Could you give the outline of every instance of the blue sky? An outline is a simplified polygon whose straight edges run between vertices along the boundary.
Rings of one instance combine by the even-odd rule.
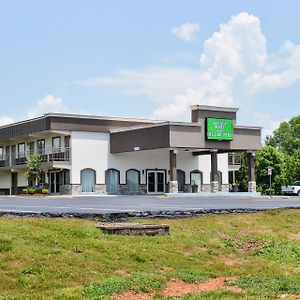
[[[30,1],[0,0],[0,101],[1,105],[0,124],[40,115],[47,111],[57,111],[151,118],[189,121],[189,105],[196,104],[235,106],[240,107],[238,123],[265,126],[264,134],[271,132],[280,122],[300,113],[299,103],[300,89],[300,23],[299,18],[300,4],[299,0],[273,1],[212,1],[141,0],[113,1],[67,1]]]

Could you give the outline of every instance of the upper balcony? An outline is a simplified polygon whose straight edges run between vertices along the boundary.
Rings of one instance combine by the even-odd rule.
[[[21,153],[15,154],[12,153],[7,155],[3,155],[3,157],[0,157],[0,167],[11,167],[15,166],[26,165],[26,159],[32,155],[34,154],[38,154],[42,157],[41,158],[43,164],[58,162],[70,162],[71,158],[71,148],[69,147],[65,147],[64,149],[58,148],[49,148],[41,149],[38,151],[26,151]]]

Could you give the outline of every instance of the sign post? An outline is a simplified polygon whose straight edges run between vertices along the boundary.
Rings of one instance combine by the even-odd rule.
[[[271,188],[272,174],[272,170],[273,168],[272,167],[268,167],[269,182],[269,191],[270,197],[272,197],[271,194],[272,196],[271,192]]]

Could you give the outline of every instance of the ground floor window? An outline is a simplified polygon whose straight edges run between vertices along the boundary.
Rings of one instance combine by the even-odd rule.
[[[196,192],[200,192],[202,189],[203,176],[201,171],[197,170],[195,170],[190,173],[190,179],[191,185],[195,191]]]
[[[139,189],[140,174],[139,171],[138,171],[134,169],[131,169],[126,172],[126,176],[127,188],[129,193],[138,193]]]
[[[111,194],[115,194],[118,193],[119,187],[119,180],[120,174],[118,170],[112,169],[108,169],[105,174],[105,180],[107,193]]]
[[[82,192],[93,192],[95,191],[96,171],[92,169],[85,169],[81,171],[81,178]]]

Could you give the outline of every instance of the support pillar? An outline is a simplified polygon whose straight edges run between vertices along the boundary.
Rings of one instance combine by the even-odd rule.
[[[172,193],[178,193],[178,189],[177,172],[177,159],[176,154],[177,156],[177,150],[170,150],[169,152],[170,170],[170,175],[169,188],[169,192]]]
[[[255,167],[255,163],[254,159],[255,157],[255,152],[251,152],[253,151],[247,153],[248,171],[248,192],[253,193],[251,192],[256,192],[256,182]]]
[[[211,192],[214,193],[218,192],[219,188],[218,175],[218,167],[217,154],[217,150],[211,150]]]

